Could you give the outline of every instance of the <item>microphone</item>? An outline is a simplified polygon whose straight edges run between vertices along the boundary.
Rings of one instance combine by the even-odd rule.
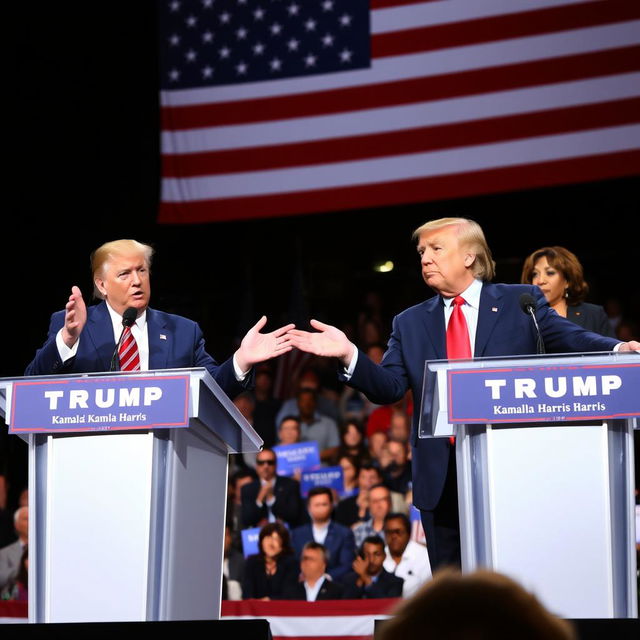
[[[519,303],[523,313],[530,315],[533,320],[537,334],[537,354],[545,354],[545,349],[544,344],[535,314],[536,305],[534,297],[526,293],[522,293],[519,299]]]
[[[125,328],[130,327],[134,324],[137,317],[137,309],[133,307],[129,307],[124,311],[122,319],[123,330],[122,330],[111,359],[110,367],[109,371],[111,372],[116,370],[116,361],[118,354],[119,349],[125,329]]]

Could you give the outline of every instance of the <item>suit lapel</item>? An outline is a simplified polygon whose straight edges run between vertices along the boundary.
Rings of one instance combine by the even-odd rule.
[[[478,317],[478,323],[476,331],[476,336],[474,353],[474,357],[483,357],[489,339],[500,316],[502,311],[500,297],[495,287],[489,283],[483,283],[480,299]]]
[[[162,369],[167,368],[169,349],[169,342],[174,338],[166,330],[166,323],[158,312],[150,308],[147,308],[147,327],[149,350],[149,369]]]
[[[437,295],[424,302],[425,313],[421,314],[426,334],[431,342],[435,355],[435,359],[446,359],[446,344],[445,335],[446,337],[444,318],[444,310],[441,295]]]
[[[109,371],[111,366],[111,361],[115,348],[115,341],[111,319],[104,301],[94,307],[90,307],[87,323],[81,336],[90,340],[94,351],[97,355],[99,366],[96,370]]]

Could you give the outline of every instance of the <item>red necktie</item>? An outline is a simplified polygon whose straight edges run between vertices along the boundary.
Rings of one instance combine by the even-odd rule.
[[[140,370],[140,360],[138,348],[130,327],[125,327],[123,333],[118,353],[119,357],[121,371],[136,371]]]
[[[466,320],[461,308],[465,301],[461,296],[457,296],[453,301],[453,310],[448,324],[446,333],[447,351],[447,359],[471,358],[472,356],[468,330]]]

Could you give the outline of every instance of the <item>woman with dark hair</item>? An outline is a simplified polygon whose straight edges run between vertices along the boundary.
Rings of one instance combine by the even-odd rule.
[[[249,556],[246,561],[242,586],[243,599],[250,598],[268,600],[283,598],[285,591],[295,586],[298,580],[299,567],[294,555],[294,551],[291,545],[289,532],[285,526],[279,522],[272,522],[262,527],[259,536],[259,553]]]
[[[364,430],[360,421],[354,418],[349,418],[340,425],[340,444],[333,459],[335,465],[344,456],[350,456],[355,458],[361,464],[370,460],[370,456],[365,441]]]
[[[338,464],[343,468],[343,479],[344,491],[341,498],[349,497],[358,494],[358,480],[357,482],[360,466],[360,462],[355,456],[343,455],[338,460]]]
[[[558,314],[586,329],[610,337],[615,337],[613,329],[602,306],[584,302],[589,288],[584,278],[583,268],[577,257],[570,251],[560,245],[552,247],[544,247],[534,252],[525,260],[521,278],[521,283],[537,285],[542,291],[550,305]]]

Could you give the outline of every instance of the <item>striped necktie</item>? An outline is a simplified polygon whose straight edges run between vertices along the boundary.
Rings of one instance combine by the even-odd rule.
[[[125,327],[123,331],[122,337],[118,353],[121,371],[140,371],[140,358],[137,344],[130,327]]]

